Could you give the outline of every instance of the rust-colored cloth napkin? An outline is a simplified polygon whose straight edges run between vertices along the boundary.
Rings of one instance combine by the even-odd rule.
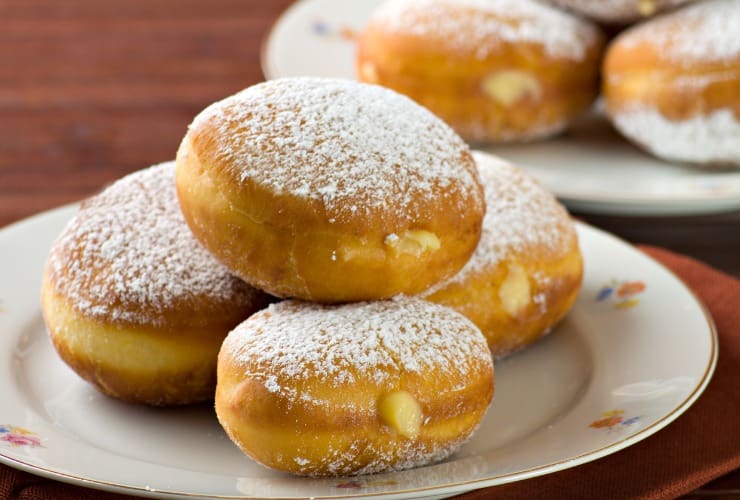
[[[591,499],[595,498],[626,499],[671,499],[690,492],[714,479],[740,467],[740,281],[696,261],[661,249],[642,246],[642,250],[675,272],[707,306],[717,325],[720,347],[718,364],[713,378],[704,393],[692,407],[674,422],[654,435],[620,452],[578,467],[528,480],[476,491],[457,497],[466,500],[491,499]],[[0,499],[47,500],[123,500],[131,497],[82,488],[49,480],[0,465]]]

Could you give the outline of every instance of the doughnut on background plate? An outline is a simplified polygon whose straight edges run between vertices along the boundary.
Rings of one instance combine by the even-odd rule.
[[[417,293],[456,272],[465,264],[479,240],[484,209],[484,197],[477,170],[467,145],[442,121],[407,98],[382,87],[339,79],[289,78],[261,83],[211,105],[194,118],[177,154],[177,189],[184,216],[196,237],[220,260],[251,284],[274,295],[323,302],[337,302],[388,297],[401,293]]]
[[[161,406],[212,400],[215,387],[216,357],[222,341],[230,329],[256,310],[267,305],[267,296],[238,279],[204,249],[191,234],[179,210],[174,185],[174,162],[168,162],[130,174],[86,201],[55,242],[47,259],[42,289],[43,314],[52,340],[61,358],[81,376],[105,394],[124,400]]]
[[[669,160],[702,165],[720,165],[740,167],[740,0],[707,0],[657,17],[621,33],[609,46],[604,63],[604,79],[603,86],[607,113],[618,130],[627,138],[658,157]]]
[[[359,33],[356,42],[356,75],[359,80],[383,85],[409,96],[438,115],[469,141],[478,142],[528,141],[551,136],[567,128],[575,118],[589,107],[597,96],[600,59],[605,40],[597,25],[534,0],[388,0],[378,6]]]

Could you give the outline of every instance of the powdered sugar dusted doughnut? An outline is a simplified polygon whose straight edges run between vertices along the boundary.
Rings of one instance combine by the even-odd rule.
[[[216,357],[221,343],[229,330],[267,302],[267,297],[233,275],[204,249],[191,234],[180,212],[174,187],[174,161],[131,174],[85,202],[56,241],[47,260],[42,291],[44,316],[53,342],[62,359],[82,377],[106,394],[124,400],[159,405],[183,404],[214,398]]]
[[[283,471],[310,476],[360,474],[405,469],[440,460],[457,450],[474,432],[487,409],[493,394],[493,365],[485,339],[472,323],[455,311],[417,298],[406,298],[332,306],[293,301],[277,303],[249,318],[228,335],[219,354],[216,413],[227,434],[246,454],[262,464]]]
[[[548,331],[572,306],[580,289],[583,266],[574,223],[564,208],[526,172],[494,156],[479,152],[474,152],[484,186],[487,206],[481,239],[474,254],[464,268],[456,275],[436,285],[424,294],[428,300],[454,308],[472,320],[483,332],[494,356],[502,356],[532,343]]]
[[[621,34],[609,48],[604,65],[604,90],[608,113],[616,127],[628,138],[657,156],[665,159],[700,164],[718,164],[740,166],[740,57],[740,0],[712,0],[692,5],[642,24]]]
[[[400,293],[417,293],[462,268],[479,240],[484,202],[476,168],[466,144],[454,132],[430,112],[391,90],[346,80],[295,78],[264,82],[208,107],[194,119],[177,155],[177,187],[184,215],[194,233],[214,254],[248,282],[275,295],[327,302],[384,298]]]
[[[543,0],[549,3],[563,7],[603,23],[610,24],[624,24],[631,23],[687,3],[694,0]]]
[[[598,28],[589,22],[531,0],[388,0],[375,11],[359,37],[356,66],[359,80],[387,86],[407,95],[436,113],[464,137],[473,141],[521,141],[546,137],[565,129],[573,119],[590,105],[597,93],[599,64],[604,38]]]

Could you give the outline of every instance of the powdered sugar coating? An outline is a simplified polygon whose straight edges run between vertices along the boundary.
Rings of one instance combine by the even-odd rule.
[[[378,453],[378,450],[372,450],[377,456],[363,467],[356,469],[352,467],[358,458],[367,453],[368,443],[359,440],[346,449],[332,451],[330,455],[325,457],[322,465],[330,476],[363,475],[406,470],[423,466],[441,461],[453,454],[472,437],[478,426],[476,426],[471,432],[463,434],[457,439],[435,448],[423,447],[411,440],[399,441],[394,455]],[[302,469],[300,473],[311,476],[310,472],[316,466],[306,459],[297,456],[296,464]],[[397,456],[403,456],[404,460],[399,460]]]
[[[389,0],[373,13],[371,21],[392,32],[444,40],[446,46],[464,53],[474,52],[478,58],[484,59],[504,43],[532,43],[541,45],[546,53],[553,58],[580,60],[584,58],[588,49],[596,43],[600,36],[597,28],[582,20],[531,0],[499,0],[495,1],[481,0]]]
[[[609,23],[627,23],[689,2],[694,0],[544,0],[549,3],[569,9],[599,21]]]
[[[504,259],[523,254],[538,248],[557,259],[572,250],[570,246],[575,230],[569,215],[562,205],[531,176],[521,169],[493,155],[475,151],[473,155],[477,163],[484,188],[487,208],[483,223],[481,238],[472,257],[457,274],[426,291],[423,296],[428,296],[453,284],[464,284],[474,276],[487,272]],[[548,278],[533,276],[538,282]]]
[[[382,384],[402,373],[438,373],[458,377],[468,372],[471,365],[490,364],[491,360],[486,341],[478,329],[462,315],[450,309],[411,297],[398,297],[392,300],[352,303],[335,306],[288,300],[277,303],[253,315],[230,333],[222,346],[244,369],[244,377],[262,382],[268,390],[322,405],[314,399],[304,382],[332,387],[349,386],[358,382],[356,374],[376,384]],[[280,380],[290,381],[290,386],[304,386],[304,392],[295,393],[280,384]]]
[[[644,44],[656,47],[660,57],[680,65],[687,65],[697,62],[721,62],[725,61],[740,65],[740,0],[709,0],[697,3],[660,17],[631,29],[620,36],[617,43],[625,47],[633,47]]]
[[[722,164],[740,166],[740,122],[730,109],[721,109],[707,116],[699,115],[680,121],[671,120],[665,117],[656,109],[638,105],[614,113],[612,117],[616,127],[626,136],[638,143],[657,156],[668,160],[692,162],[699,164]]]
[[[256,185],[277,195],[294,196],[311,201],[332,222],[363,220],[384,212],[391,201],[399,220],[416,220],[427,212],[432,199],[454,199],[462,213],[472,205],[482,207],[482,198],[475,169],[465,142],[432,113],[397,93],[382,87],[345,80],[306,77],[274,80],[256,85],[210,106],[196,117],[190,127],[190,135],[208,134],[208,148],[213,160],[220,164],[237,185]]]
[[[263,295],[234,276],[202,247],[192,235],[179,209],[174,182],[174,162],[167,162],[131,174],[119,180],[97,195],[85,201],[77,214],[68,224],[53,246],[47,262],[47,278],[56,292],[67,298],[77,312],[92,319],[124,324],[163,326],[164,316],[181,308],[186,312],[203,313],[196,309],[207,304],[216,312],[229,308],[245,309]]]

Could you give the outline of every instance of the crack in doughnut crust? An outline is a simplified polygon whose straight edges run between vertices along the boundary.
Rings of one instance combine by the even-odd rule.
[[[592,103],[597,94],[599,65],[605,39],[599,28],[590,22],[532,0],[388,0],[375,11],[359,36],[355,70],[359,80],[384,85],[410,97],[435,113],[469,141],[480,142],[528,141],[553,135],[563,130]]]
[[[177,188],[184,214],[194,233],[209,250],[248,282],[275,295],[324,302],[386,298],[399,293],[416,293],[460,269],[477,244],[484,210],[483,193],[469,148],[460,137],[427,110],[389,89],[349,81],[314,78],[291,78],[262,83],[209,106],[195,118],[177,154]],[[394,236],[407,239],[395,246]],[[424,244],[437,238],[439,245]]]
[[[359,474],[405,469],[441,460],[459,448],[475,432],[489,405],[493,394],[493,364],[485,339],[472,323],[455,311],[417,298],[399,297],[392,300],[354,303],[337,306],[286,300],[252,316],[228,335],[219,354],[216,413],[227,434],[245,453],[266,466],[296,474],[313,476]]]
[[[621,33],[608,48],[603,68],[603,90],[608,115],[617,129],[628,139],[659,158],[702,165],[740,166],[740,36],[740,0],[708,0],[655,18]]]
[[[487,206],[481,239],[473,255],[464,268],[454,276],[441,282],[422,294],[428,300],[453,308],[465,315],[478,326],[486,337],[494,357],[500,357],[522,348],[544,335],[570,310],[581,288],[583,264],[574,223],[565,208],[534,179],[523,170],[489,154],[474,152],[484,187]]]
[[[174,161],[139,171],[125,177],[86,201],[55,242],[47,260],[42,291],[44,317],[53,342],[61,357],[82,377],[107,394],[123,400],[159,405],[181,404],[212,399],[215,386],[215,366],[218,349],[227,332],[254,311],[267,305],[268,297],[240,280],[206,251],[192,235],[179,209],[174,184]]]

